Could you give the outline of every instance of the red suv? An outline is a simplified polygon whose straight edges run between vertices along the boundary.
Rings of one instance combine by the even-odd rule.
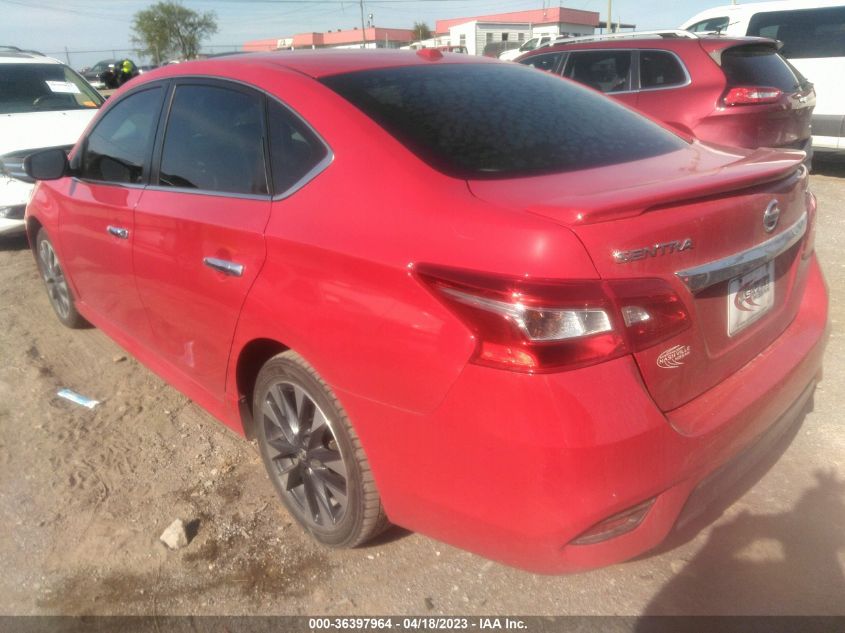
[[[778,53],[779,43],[767,38],[696,35],[683,30],[660,33],[573,39],[538,49],[520,57],[516,61],[583,83],[682,131],[710,143],[748,148],[775,147],[805,150],[810,158],[812,153],[811,116],[816,101],[813,86]]]
[[[573,571],[624,560],[657,545],[709,495],[795,423],[821,375],[828,297],[813,246],[816,206],[801,152],[720,150],[689,141],[595,92],[524,66],[430,50],[304,52],[245,55],[173,65],[145,74],[111,97],[70,155],[44,150],[25,159],[26,170],[40,181],[26,212],[27,229],[54,311],[71,328],[91,322],[234,430],[257,439],[270,478],[292,515],[321,542],[337,546],[355,546],[381,531],[387,520],[511,564],[542,572]]]

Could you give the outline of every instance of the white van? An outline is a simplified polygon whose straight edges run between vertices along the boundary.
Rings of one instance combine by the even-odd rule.
[[[845,0],[781,0],[779,1],[722,6],[703,11],[682,24],[680,28],[694,32],[717,32],[729,35],[746,35],[770,37],[782,41],[781,54],[815,86],[817,100],[812,121],[814,151],[845,151]]]

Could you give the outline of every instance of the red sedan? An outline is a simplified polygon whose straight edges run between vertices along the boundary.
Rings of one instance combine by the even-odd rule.
[[[814,86],[778,54],[779,42],[765,38],[691,34],[685,30],[638,34],[618,34],[566,40],[522,55],[517,62],[558,74],[589,86],[703,141],[717,144],[749,148],[770,147],[801,149],[812,155],[811,119],[816,100]]]
[[[320,541],[337,547],[361,544],[391,522],[505,562],[544,573],[580,570],[620,561],[655,547],[711,493],[795,423],[820,378],[827,320],[827,292],[813,247],[816,207],[800,151],[717,151],[683,138],[595,92],[516,64],[425,50],[259,54],[180,64],[144,74],[110,99],[70,155],[47,151],[28,156],[25,166],[40,182],[26,213],[29,236],[55,312],[68,327],[92,323],[238,433],[257,438],[271,480],[293,516]]]

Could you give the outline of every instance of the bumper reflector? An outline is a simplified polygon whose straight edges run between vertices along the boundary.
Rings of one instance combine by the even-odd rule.
[[[611,539],[631,531],[640,525],[657,498],[653,498],[627,509],[608,518],[596,524],[571,542],[574,545],[590,545]]]

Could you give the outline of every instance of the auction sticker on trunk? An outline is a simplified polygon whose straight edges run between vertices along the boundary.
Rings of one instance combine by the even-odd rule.
[[[774,301],[774,262],[771,261],[742,276],[730,280],[728,288],[728,336],[732,336],[756,321],[772,308]]]

